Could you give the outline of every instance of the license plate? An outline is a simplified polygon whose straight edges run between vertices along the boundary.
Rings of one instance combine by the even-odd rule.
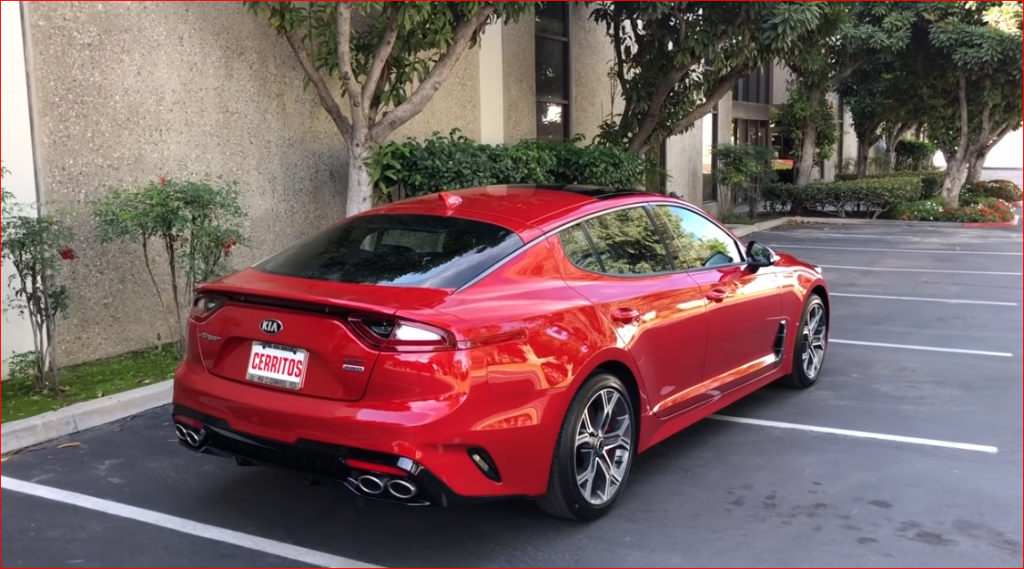
[[[308,358],[308,352],[304,350],[254,341],[247,369],[246,380],[292,390],[298,390],[302,387],[307,368]]]

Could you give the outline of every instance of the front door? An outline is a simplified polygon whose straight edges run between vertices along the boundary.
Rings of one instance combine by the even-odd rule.
[[[560,259],[566,283],[592,303],[615,332],[617,343],[633,356],[654,412],[661,416],[665,409],[678,407],[700,395],[708,333],[702,288],[687,272],[676,270],[645,206],[634,206],[582,222],[562,231],[558,236],[564,255]]]
[[[761,378],[775,369],[778,362],[777,351],[781,332],[792,328],[795,323],[784,323],[782,317],[782,300],[780,283],[773,268],[752,269],[745,262],[745,255],[736,240],[716,223],[698,211],[683,206],[659,205],[652,209],[656,221],[666,238],[677,265],[689,267],[689,275],[700,285],[708,320],[707,349],[702,377],[702,398],[698,403],[713,401],[731,390]]]

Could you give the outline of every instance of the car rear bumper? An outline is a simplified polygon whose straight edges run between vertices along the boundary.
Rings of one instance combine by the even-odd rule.
[[[545,409],[544,399],[495,395],[484,382],[451,400],[396,404],[339,402],[297,395],[261,386],[218,378],[207,373],[203,366],[187,360],[175,374],[173,417],[182,445],[192,451],[287,469],[315,478],[341,482],[361,496],[414,505],[449,505],[472,499],[538,496],[546,491],[553,451],[561,419],[542,422],[536,409]],[[400,498],[385,488],[390,478],[411,482],[418,489],[414,497]],[[366,474],[381,478],[385,487],[380,493],[369,492],[358,483]],[[188,430],[199,443],[189,444]]]

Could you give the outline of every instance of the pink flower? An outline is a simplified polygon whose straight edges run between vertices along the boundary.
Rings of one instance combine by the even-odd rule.
[[[62,259],[66,261],[73,261],[77,259],[77,254],[71,247],[67,247],[59,251],[59,254]]]
[[[159,184],[162,186],[166,186],[167,184],[167,178],[163,176],[162,175],[159,179]]]

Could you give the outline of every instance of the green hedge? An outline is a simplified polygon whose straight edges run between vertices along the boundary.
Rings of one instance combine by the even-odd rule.
[[[922,193],[920,199],[925,200],[938,195],[945,177],[945,172],[938,170],[925,170],[923,171],[899,171],[886,174],[879,174],[871,175],[860,178],[855,174],[841,174],[836,177],[837,181],[875,180],[884,179],[899,179],[904,180],[910,178],[919,178],[921,181],[921,189]]]
[[[814,212],[831,214],[843,217],[855,212],[864,212],[876,218],[898,206],[921,199],[923,192],[922,178],[913,176],[896,176],[889,177],[814,183],[802,188],[789,184],[770,184],[765,188],[763,197],[767,209],[772,212]]]
[[[645,164],[642,158],[618,148],[604,145],[580,146],[580,137],[564,143],[556,144],[533,140],[527,140],[511,145],[484,145],[462,135],[456,128],[447,137],[437,133],[425,140],[409,139],[377,146],[370,160],[369,166],[378,204],[412,197],[463,188],[507,184],[581,184],[607,186],[629,189],[643,189]]]

